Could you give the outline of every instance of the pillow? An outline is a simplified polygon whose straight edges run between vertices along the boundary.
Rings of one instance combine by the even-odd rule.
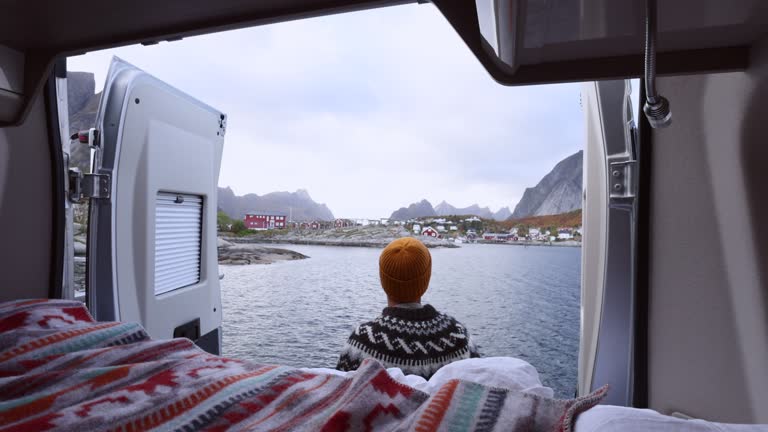
[[[543,386],[536,370],[532,365],[521,359],[509,357],[485,357],[466,359],[453,362],[439,369],[426,383],[414,387],[430,394],[451,379],[456,379],[473,382],[487,386],[525,392],[552,399],[554,393],[551,388]]]

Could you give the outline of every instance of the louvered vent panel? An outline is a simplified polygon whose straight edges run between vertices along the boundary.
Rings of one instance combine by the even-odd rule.
[[[201,254],[202,210],[202,196],[161,192],[156,197],[155,242],[155,269],[154,290],[157,295],[200,282]]]

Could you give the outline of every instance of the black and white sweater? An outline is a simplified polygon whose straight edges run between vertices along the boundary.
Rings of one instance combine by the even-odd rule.
[[[451,316],[440,313],[429,304],[419,308],[386,307],[377,319],[362,324],[356,328],[347,341],[336,368],[342,371],[356,370],[365,358],[373,358],[379,360],[386,368],[395,367],[399,368],[406,374],[414,374],[429,379],[440,367],[457,360],[480,356],[470,338],[469,333],[463,325]]]

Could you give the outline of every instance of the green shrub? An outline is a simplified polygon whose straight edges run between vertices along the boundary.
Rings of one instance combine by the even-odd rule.
[[[232,226],[231,231],[236,234],[240,234],[248,231],[248,228],[247,228],[242,220],[236,220],[232,222]]]

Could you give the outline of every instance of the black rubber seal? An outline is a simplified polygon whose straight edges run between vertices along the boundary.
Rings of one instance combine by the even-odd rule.
[[[651,247],[650,224],[650,217],[652,189],[652,129],[647,119],[643,113],[642,106],[646,96],[644,83],[641,78],[638,105],[638,146],[637,150],[639,157],[638,200],[638,215],[636,239],[637,243],[636,256],[635,307],[633,373],[633,385],[632,406],[636,408],[648,408],[648,365],[649,351],[648,336],[650,285],[650,255]]]
[[[49,298],[59,299],[63,297],[63,276],[65,245],[65,175],[61,136],[59,131],[58,100],[56,92],[56,77],[66,76],[66,58],[61,58],[55,62],[54,69],[46,81],[44,88],[44,97],[46,117],[46,124],[49,146],[51,166],[51,190],[52,194],[51,229],[51,254],[49,274]]]

